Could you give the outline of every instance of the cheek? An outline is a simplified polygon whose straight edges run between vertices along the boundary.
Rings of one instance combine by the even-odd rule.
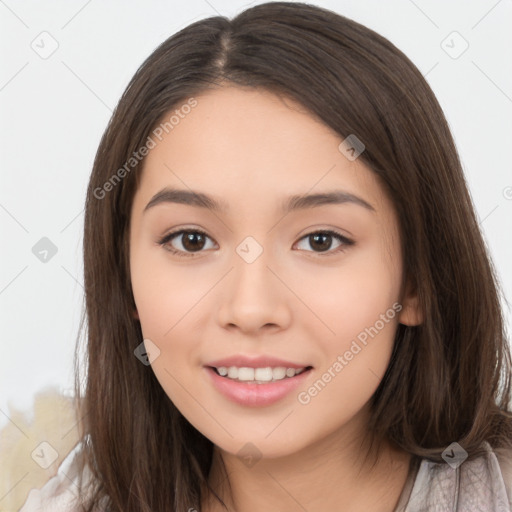
[[[314,340],[318,349],[322,354],[321,367],[318,372],[319,381],[315,389],[305,390],[304,403],[313,398],[316,403],[315,407],[326,407],[331,403],[343,404],[348,410],[352,407],[356,408],[366,402],[377,388],[390,360],[401,307],[399,300],[401,272],[399,265],[394,264],[385,251],[368,248],[347,259],[336,269],[330,268],[315,273],[315,283],[310,279],[303,282],[301,290],[309,307],[317,315],[307,315],[302,322],[303,329],[308,332],[308,338]]]
[[[152,362],[151,367],[165,392],[178,408],[186,408],[189,397],[183,386],[192,393],[194,384],[190,382],[190,367],[197,366],[200,356],[200,344],[204,334],[204,326],[200,319],[209,318],[203,314],[208,301],[208,293],[217,279],[209,273],[199,271],[195,268],[171,264],[163,250],[135,250],[131,254],[131,276],[133,293],[144,339],[150,339],[158,348],[161,354]]]
[[[163,248],[154,250],[140,251],[134,250],[132,254],[131,265],[131,276],[133,293],[143,332],[145,337],[158,339],[164,341],[171,338],[175,330],[179,328],[181,323],[190,321],[194,314],[194,307],[208,291],[209,286],[207,280],[201,281],[197,273],[184,266],[173,265],[167,259]]]
[[[358,413],[376,391],[389,364],[398,323],[397,319],[401,306],[397,301],[398,295],[398,288],[393,280],[394,276],[385,266],[375,265],[371,268],[364,266],[359,273],[354,266],[350,272],[340,272],[339,277],[331,280],[328,291],[323,297],[319,293],[316,305],[323,314],[322,319],[333,332],[323,329],[324,334],[320,336],[312,328],[310,334],[322,356],[321,364],[316,369],[314,378],[303,388],[299,390],[297,399],[304,411],[304,420],[301,424],[303,433],[316,428],[314,419],[329,412],[323,427],[327,431],[347,422]]]
[[[399,298],[400,286],[400,268],[390,262],[380,251],[370,249],[349,255],[338,267],[316,268],[314,273],[302,270],[299,275],[308,276],[296,281],[298,293],[313,314],[306,316],[306,325],[314,326],[323,339],[329,340],[326,348],[332,345],[338,350],[343,350],[344,346],[378,321],[378,326],[384,337],[393,337],[393,328],[387,323],[382,327],[380,320]],[[386,316],[392,319],[397,315],[394,309]]]

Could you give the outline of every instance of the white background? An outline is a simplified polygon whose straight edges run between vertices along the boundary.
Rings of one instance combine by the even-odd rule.
[[[0,365],[0,426],[7,421],[9,406],[29,410],[34,392],[52,384],[62,391],[72,388],[72,363],[82,303],[82,237],[85,191],[97,145],[118,100],[137,67],[161,42],[193,21],[218,14],[230,17],[250,6],[260,3],[231,0],[191,0],[183,3],[158,1],[26,1],[0,0],[0,29],[2,60],[0,71],[0,131],[1,164],[0,203],[1,250],[0,271],[1,350]],[[397,0],[337,1],[313,2],[356,20],[383,35],[409,56],[428,80],[445,112],[457,144],[482,227],[508,300],[512,298],[512,181],[510,149],[512,141],[512,0],[455,1]],[[42,237],[48,237],[58,248],[58,253],[44,264],[32,252],[32,248]],[[44,60],[30,46],[40,44],[43,30],[58,42],[58,50]],[[457,60],[447,54],[440,43],[461,49],[459,36],[448,36],[456,30],[470,46]],[[505,312],[509,329],[512,317],[507,305]]]

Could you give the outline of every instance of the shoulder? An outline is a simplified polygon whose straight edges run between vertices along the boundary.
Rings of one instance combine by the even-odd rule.
[[[482,454],[460,462],[453,461],[440,463],[422,459],[417,472],[409,499],[405,508],[405,512],[412,512],[418,510],[444,510],[448,511],[463,510],[477,510],[499,512],[512,512],[512,450],[504,448],[492,448],[486,441],[482,447]]]
[[[509,502],[509,503],[512,508],[512,448],[494,448],[493,450],[496,456],[501,472],[503,479]]]
[[[59,467],[56,475],[49,480],[41,489],[32,489],[29,493],[25,502],[19,512],[41,512],[45,511],[60,512],[79,512],[81,509],[78,501],[79,461],[83,447],[83,443],[79,442],[71,451],[62,462]],[[88,481],[90,477],[90,472],[84,472],[84,482]]]

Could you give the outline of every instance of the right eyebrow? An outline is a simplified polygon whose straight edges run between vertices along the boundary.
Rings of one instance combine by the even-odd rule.
[[[177,189],[166,187],[155,194],[145,207],[143,212],[159,204],[166,203],[172,203],[183,204],[201,207],[217,212],[225,213],[228,209],[228,205],[223,201],[201,192],[191,190]]]

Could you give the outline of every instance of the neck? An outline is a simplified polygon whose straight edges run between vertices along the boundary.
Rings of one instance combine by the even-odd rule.
[[[353,423],[290,455],[274,458],[263,458],[249,468],[237,456],[215,447],[209,477],[209,484],[226,504],[229,512],[258,512],[262,510],[296,511],[305,510],[342,510],[346,512],[357,512],[371,510],[382,512],[394,512],[407,479],[411,455],[393,447],[387,441],[370,451],[357,423]],[[226,511],[214,497],[204,500],[202,510],[209,512]]]

